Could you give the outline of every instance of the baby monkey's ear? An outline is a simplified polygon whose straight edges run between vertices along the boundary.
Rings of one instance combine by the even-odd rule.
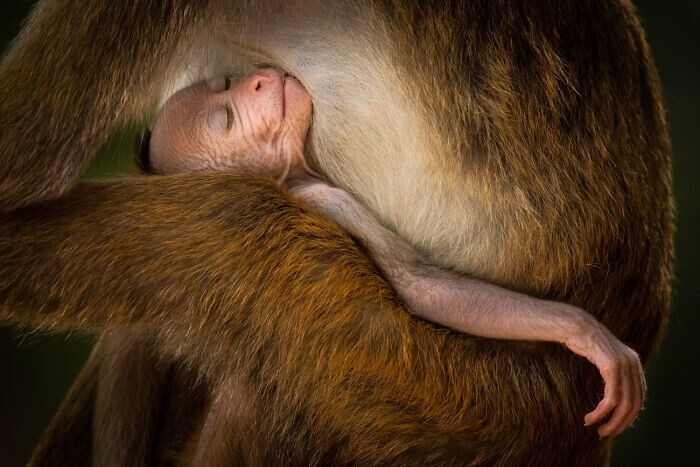
[[[156,173],[153,169],[150,162],[150,147],[151,133],[150,129],[147,128],[136,138],[134,151],[135,153],[134,160],[141,173],[145,175],[156,175]]]

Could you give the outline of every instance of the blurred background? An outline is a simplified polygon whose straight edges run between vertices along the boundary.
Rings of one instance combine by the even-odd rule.
[[[649,374],[649,392],[646,407],[635,427],[627,431],[616,444],[613,453],[613,466],[700,465],[700,400],[700,353],[694,333],[700,331],[700,318],[696,310],[700,302],[700,192],[695,185],[700,179],[700,0],[636,0],[663,82],[673,145],[675,191],[678,209],[676,246],[677,266],[673,308],[665,340]],[[0,466],[18,466],[26,463],[39,437],[89,353],[95,337],[70,335],[48,336],[0,327]],[[131,148],[135,137],[134,130],[127,130],[111,140],[102,150],[85,177],[114,176],[135,172],[131,162]],[[34,2],[30,0],[5,0],[0,5],[0,46],[4,49],[19,30],[23,20]]]

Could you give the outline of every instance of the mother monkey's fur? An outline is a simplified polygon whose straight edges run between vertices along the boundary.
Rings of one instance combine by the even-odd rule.
[[[593,367],[557,345],[503,342],[452,334],[411,318],[364,255],[340,229],[309,210],[268,179],[230,173],[123,179],[75,183],[95,150],[113,132],[177,86],[220,71],[267,61],[288,69],[304,83],[315,100],[315,121],[310,139],[316,164],[332,182],[352,192],[386,223],[438,264],[528,293],[573,303],[586,309],[648,361],[660,337],[668,311],[672,260],[669,148],[657,76],[633,8],[627,0],[563,1],[474,0],[439,2],[264,2],[184,1],[80,2],[54,0],[41,3],[4,59],[0,69],[0,204],[5,210],[0,226],[0,320],[44,329],[137,330],[149,339],[134,344],[169,362],[167,392],[151,388],[163,404],[143,418],[143,441],[151,458],[133,462],[187,461],[193,454],[209,402],[207,386],[243,374],[263,408],[245,429],[241,459],[263,463],[430,463],[595,465],[607,462],[610,445],[580,421],[595,404],[601,383]],[[92,421],[96,411],[119,406],[99,380],[101,371],[119,377],[139,368],[111,368],[111,347],[99,345],[34,455],[35,464],[79,463],[91,458],[101,425]],[[215,31],[217,43],[203,43]]]

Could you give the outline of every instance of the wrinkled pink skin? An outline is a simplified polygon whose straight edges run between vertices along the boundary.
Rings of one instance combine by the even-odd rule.
[[[179,91],[166,102],[152,127],[150,163],[155,173],[180,173],[209,169],[244,168],[271,175],[280,181],[312,171],[304,159],[304,144],[311,121],[312,107],[311,98],[298,81],[271,68],[263,68],[237,83],[223,77],[200,82]]]
[[[551,341],[562,343],[575,353],[586,358],[598,368],[605,382],[604,397],[594,410],[585,416],[584,425],[596,424],[612,413],[609,420],[597,428],[600,436],[617,436],[635,420],[646,395],[644,372],[637,354],[619,340],[606,328],[581,309],[564,303],[542,300],[439,269],[424,262],[413,248],[378,222],[368,210],[346,191],[331,186],[319,179],[304,157],[304,144],[311,120],[311,97],[297,81],[273,69],[261,69],[229,88],[224,77],[195,84],[176,93],[163,107],[152,129],[150,162],[154,172],[163,174],[208,169],[244,168],[274,176],[280,182],[287,181],[295,195],[303,199],[318,212],[332,219],[361,241],[401,298],[422,318],[465,333],[492,338]]]

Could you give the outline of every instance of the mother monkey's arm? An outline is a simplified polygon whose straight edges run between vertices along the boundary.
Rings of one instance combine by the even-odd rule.
[[[81,329],[97,331],[119,328],[164,326],[173,331],[181,326],[184,333],[206,331],[207,323],[235,335],[257,320],[275,322],[274,314],[254,311],[262,307],[275,309],[281,318],[293,314],[294,307],[336,313],[342,302],[355,300],[353,307],[365,304],[365,296],[351,291],[383,283],[349,238],[335,225],[315,215],[269,179],[257,178],[249,174],[220,173],[216,174],[119,179],[80,183],[61,198],[17,210],[0,216],[0,299],[2,320],[49,329]],[[391,295],[377,291],[377,297]]]

